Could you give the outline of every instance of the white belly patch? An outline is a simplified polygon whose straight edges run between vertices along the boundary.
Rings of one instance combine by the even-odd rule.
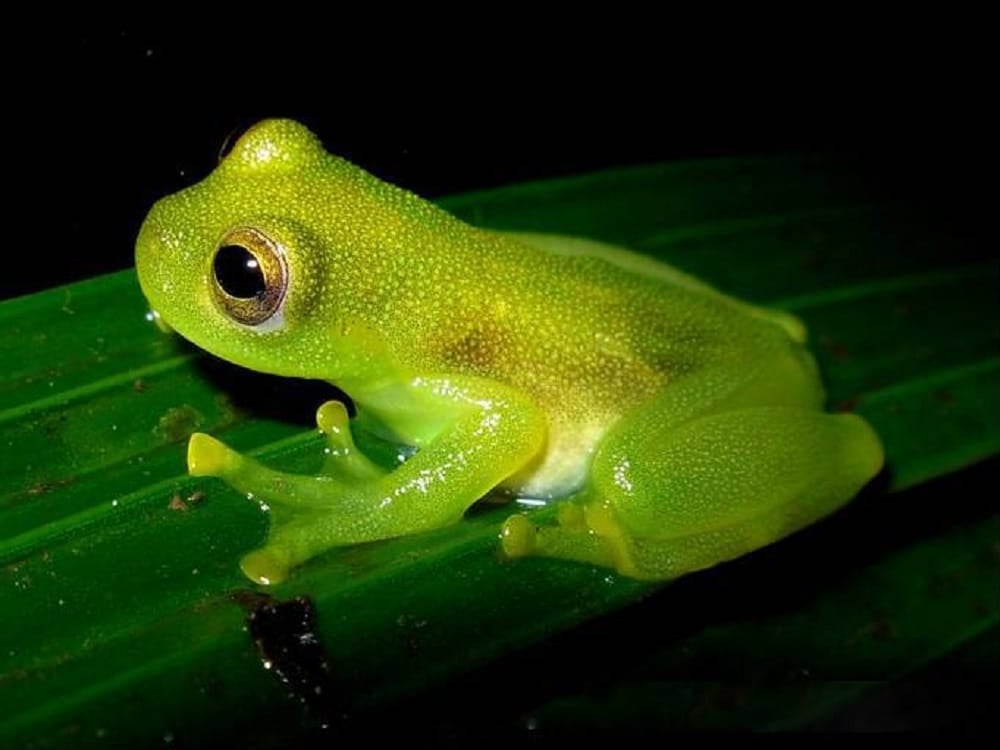
[[[608,426],[602,423],[590,426],[576,427],[571,433],[554,431],[550,434],[544,458],[530,473],[518,473],[502,484],[503,488],[519,497],[543,500],[550,500],[566,496],[580,489],[585,483],[594,453]]]

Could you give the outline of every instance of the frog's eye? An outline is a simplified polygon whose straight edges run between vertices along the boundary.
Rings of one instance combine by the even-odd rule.
[[[212,262],[213,278],[212,288],[214,298],[219,308],[232,319],[244,325],[257,326],[271,319],[279,310],[287,289],[287,271],[283,253],[276,243],[258,230],[240,226],[227,232],[217,246]]]

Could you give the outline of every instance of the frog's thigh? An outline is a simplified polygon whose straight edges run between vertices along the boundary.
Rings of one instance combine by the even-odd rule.
[[[594,458],[590,482],[583,499],[587,529],[551,527],[541,529],[526,543],[527,536],[513,536],[523,546],[517,551],[607,564],[627,575],[649,579],[668,579],[731,559],[776,540],[820,518],[850,499],[882,467],[882,447],[868,424],[854,415],[828,415],[815,410],[791,407],[760,407],[713,413],[666,427],[655,405],[635,415],[613,432]],[[604,559],[594,551],[599,545]]]
[[[618,432],[617,442],[601,451],[594,464],[592,479],[596,497],[609,511],[609,530],[627,540],[632,574],[652,578],[669,578],[730,559],[770,543],[825,516],[850,499],[880,470],[883,461],[881,443],[866,422],[852,414],[831,415],[809,409],[761,406],[708,415],[664,432],[650,426],[650,418],[638,419],[635,430]]]

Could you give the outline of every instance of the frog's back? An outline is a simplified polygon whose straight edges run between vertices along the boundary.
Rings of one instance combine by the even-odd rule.
[[[625,248],[584,238],[530,233],[511,233],[514,239],[551,254],[586,259],[596,259],[624,271],[629,275],[643,277],[654,282],[660,282],[665,289],[686,290],[709,296],[713,299],[750,316],[764,319],[779,326],[796,342],[804,343],[806,339],[806,328],[795,316],[779,311],[757,307],[720,293],[717,289],[698,279],[650,256],[638,253]]]
[[[582,412],[605,419],[635,406],[659,392],[669,382],[714,366],[740,371],[744,362],[772,349],[785,349],[805,331],[793,317],[767,312],[724,295],[703,282],[644,255],[588,240],[555,236],[518,234],[500,237],[501,246],[484,247],[467,285],[473,290],[465,302],[461,319],[450,324],[436,354],[445,366],[518,385],[552,408]]]

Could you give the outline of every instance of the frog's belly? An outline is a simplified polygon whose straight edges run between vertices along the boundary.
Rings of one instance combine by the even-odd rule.
[[[520,497],[549,500],[566,496],[581,488],[586,480],[594,453],[607,429],[607,424],[603,421],[592,425],[578,426],[570,430],[551,430],[545,452],[540,461],[534,462],[529,468],[510,477],[501,484],[503,489]]]

